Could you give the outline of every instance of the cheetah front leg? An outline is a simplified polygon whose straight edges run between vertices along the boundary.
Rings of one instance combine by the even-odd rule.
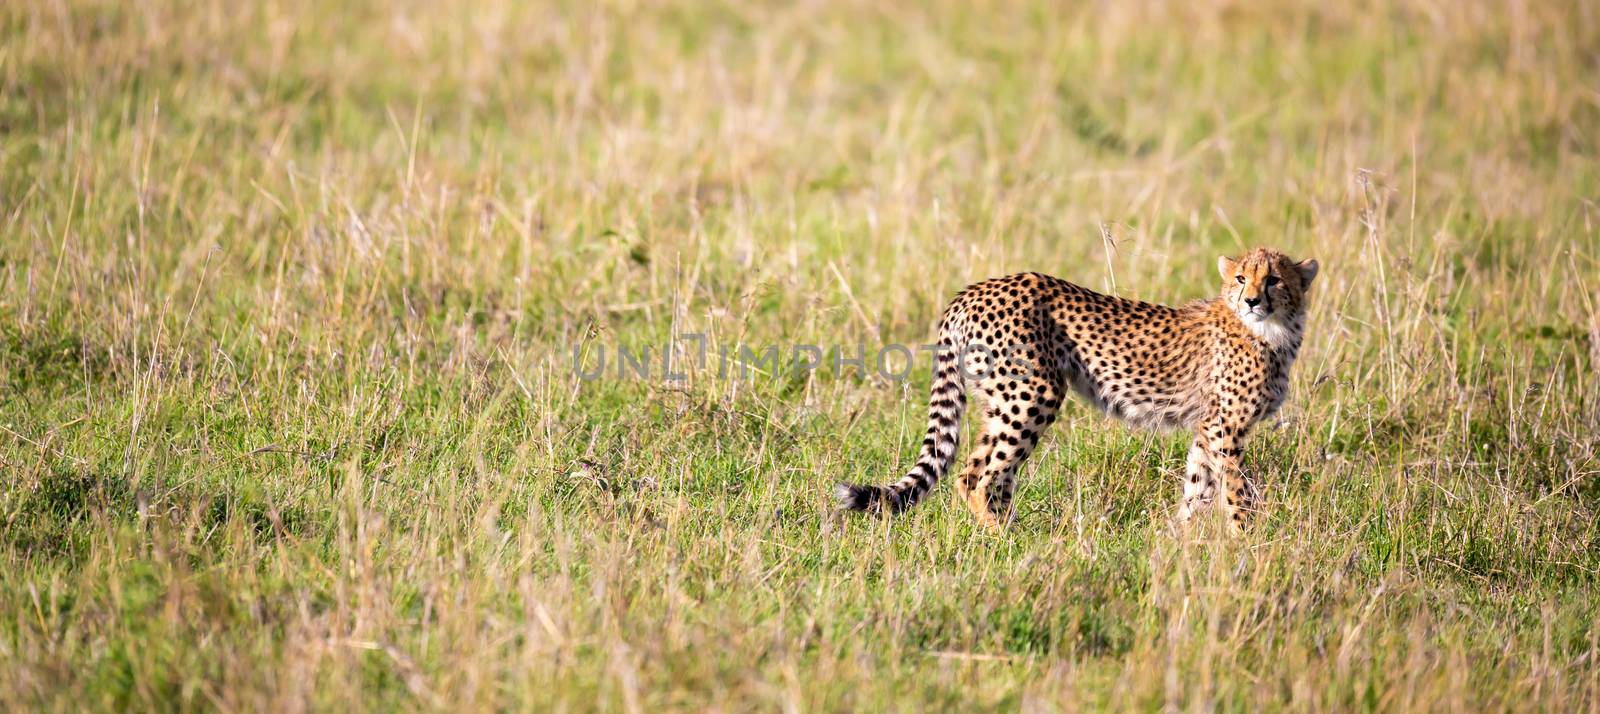
[[[1256,513],[1256,489],[1243,472],[1241,462],[1244,431],[1223,425],[1203,427],[1191,447],[1187,463],[1183,499],[1178,512],[1179,523],[1186,523],[1196,514],[1210,507],[1220,489],[1224,496],[1225,512],[1232,533],[1241,533]]]
[[[1232,454],[1224,457],[1221,469],[1225,479],[1226,495],[1224,501],[1231,533],[1240,534],[1250,523],[1258,512],[1255,486],[1244,472],[1241,463],[1240,452],[1236,449]]]
[[[1180,524],[1186,524],[1197,514],[1208,508],[1212,503],[1219,488],[1203,439],[1197,437],[1192,444],[1188,454],[1183,485],[1183,495],[1180,501],[1177,518]]]

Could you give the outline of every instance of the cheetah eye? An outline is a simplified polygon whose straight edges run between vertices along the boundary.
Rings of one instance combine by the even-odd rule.
[[[1275,276],[1269,276],[1265,279],[1264,283],[1266,287],[1272,287],[1280,282],[1279,278]]]
[[[1236,279],[1239,284],[1243,285],[1246,281],[1245,277],[1241,274],[1236,276]]]

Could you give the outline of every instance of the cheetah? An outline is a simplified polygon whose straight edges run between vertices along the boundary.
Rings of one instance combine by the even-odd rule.
[[[1277,250],[1258,248],[1236,260],[1220,256],[1221,295],[1174,308],[1106,295],[1054,277],[1023,272],[970,285],[951,300],[939,323],[927,429],[916,464],[901,480],[886,486],[840,484],[835,492],[843,510],[900,513],[926,496],[953,463],[968,390],[975,390],[982,404],[981,434],[956,481],[957,494],[982,525],[998,530],[1010,522],[1016,473],[1056,417],[1069,391],[1100,410],[1137,428],[1193,430],[1176,520],[1185,524],[1223,494],[1230,531],[1243,531],[1255,510],[1256,489],[1241,470],[1242,443],[1253,426],[1277,411],[1286,398],[1290,370],[1302,342],[1308,288],[1320,269],[1314,258],[1296,262]]]

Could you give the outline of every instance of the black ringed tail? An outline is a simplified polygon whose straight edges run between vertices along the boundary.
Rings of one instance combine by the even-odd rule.
[[[916,462],[907,474],[895,482],[885,485],[838,484],[834,493],[842,510],[891,514],[901,512],[923,499],[948,471],[955,457],[959,436],[959,429],[966,402],[958,361],[958,351],[962,342],[948,312],[939,327],[939,343],[942,349],[937,352],[931,388],[927,430]]]

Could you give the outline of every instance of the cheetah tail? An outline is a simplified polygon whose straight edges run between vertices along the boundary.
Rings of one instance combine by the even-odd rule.
[[[840,483],[836,486],[835,495],[842,510],[897,514],[915,504],[931,491],[938,481],[948,470],[956,452],[959,435],[959,427],[966,401],[958,370],[956,355],[951,348],[938,353],[934,378],[932,382],[927,431],[916,463],[906,475],[894,483],[881,486]],[[947,339],[943,341],[947,349],[952,341]]]

